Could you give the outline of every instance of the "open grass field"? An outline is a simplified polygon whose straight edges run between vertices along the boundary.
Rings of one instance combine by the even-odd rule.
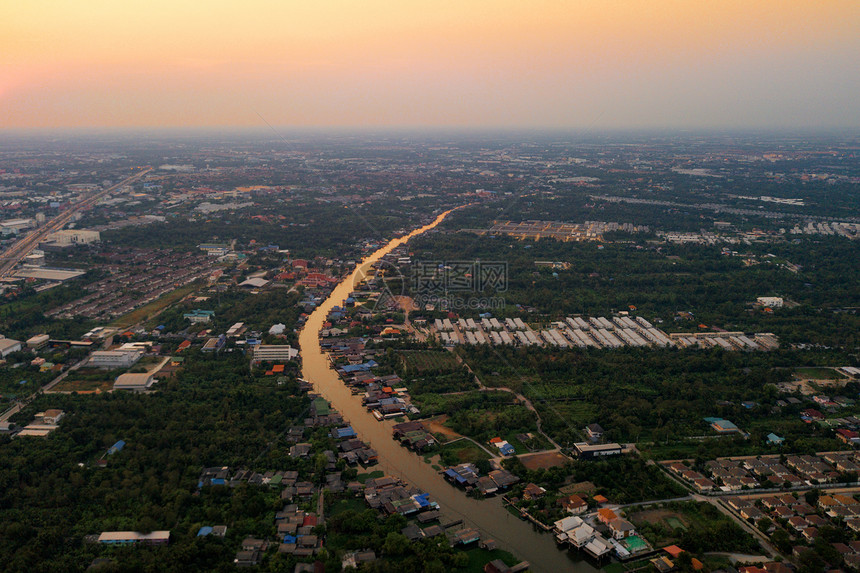
[[[376,470],[368,473],[360,473],[357,475],[356,480],[361,483],[365,483],[369,479],[374,479],[384,477],[384,472],[380,470]]]
[[[488,454],[469,440],[463,439],[456,442],[447,444],[441,447],[440,453],[443,460],[452,461],[456,460],[456,464],[463,463],[473,463],[478,460],[483,459],[489,459]]]
[[[838,380],[845,377],[832,368],[820,367],[801,367],[794,370],[795,376],[805,379],[820,380]]]
[[[333,503],[330,507],[326,509],[326,516],[333,516],[348,510],[352,510],[360,512],[368,508],[363,499],[355,498],[351,498],[349,499],[340,499]]]
[[[169,293],[148,304],[136,309],[125,315],[116,319],[110,323],[111,326],[128,327],[139,323],[151,318],[197,289],[200,285],[191,284],[180,288]]]
[[[550,400],[545,401],[532,399],[532,402],[541,414],[542,418],[552,424],[572,424],[577,427],[583,427],[588,424],[593,422],[598,410],[597,406],[592,403],[584,401],[574,401],[562,402]]]

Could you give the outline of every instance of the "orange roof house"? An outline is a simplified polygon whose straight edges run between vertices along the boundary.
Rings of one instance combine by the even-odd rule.
[[[598,519],[605,524],[607,524],[611,521],[620,517],[612,510],[607,508],[603,508],[598,510]]]

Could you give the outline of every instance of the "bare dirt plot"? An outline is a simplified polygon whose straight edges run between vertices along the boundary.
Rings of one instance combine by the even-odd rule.
[[[522,455],[519,458],[528,470],[547,469],[563,465],[570,460],[558,452],[546,452],[529,455]]]
[[[87,393],[98,393],[111,391],[113,386],[113,381],[109,380],[99,380],[93,381],[64,379],[51,390],[54,392],[62,393],[69,392],[77,392],[82,394]]]
[[[462,436],[450,428],[444,425],[445,421],[449,418],[446,414],[423,422],[427,426],[431,433],[438,433],[443,435],[450,439],[460,438]]]
[[[664,522],[671,526],[680,522],[684,528],[687,526],[681,515],[677,512],[666,509],[659,509],[636,512],[630,516],[632,522],[656,524]]]

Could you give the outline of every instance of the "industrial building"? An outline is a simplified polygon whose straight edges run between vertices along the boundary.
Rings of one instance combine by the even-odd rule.
[[[48,343],[51,337],[47,334],[39,334],[33,336],[26,341],[26,346],[34,350],[38,350],[44,348]]]
[[[57,245],[93,244],[100,241],[100,233],[97,231],[79,229],[70,230],[63,230],[49,234],[46,238],[46,242]]]
[[[149,545],[163,545],[169,543],[170,534],[170,530],[162,530],[145,533],[130,531],[110,531],[102,532],[98,538],[98,543],[111,544],[130,544],[141,543]]]
[[[0,338],[0,357],[5,357],[10,354],[21,350],[22,346],[21,342],[13,339],[7,338]]]
[[[87,271],[68,269],[61,269],[42,267],[26,267],[15,271],[14,276],[21,278],[30,278],[60,282],[78,277],[84,275]]]
[[[141,358],[142,352],[138,350],[119,350],[115,351],[96,351],[90,354],[88,365],[93,367],[106,368],[129,368]]]
[[[143,392],[147,390],[152,386],[154,379],[152,375],[148,373],[126,373],[117,377],[113,386],[113,390],[123,390],[137,392]]]
[[[591,444],[583,442],[573,444],[574,452],[582,459],[590,459],[613,455],[618,455],[622,453],[622,449],[621,445],[617,443],[599,444]]]

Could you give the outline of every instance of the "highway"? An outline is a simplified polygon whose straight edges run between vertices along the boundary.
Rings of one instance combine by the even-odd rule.
[[[93,206],[104,197],[119,188],[135,181],[150,172],[152,167],[135,174],[112,186],[82,199],[14,244],[4,252],[0,260],[0,278],[5,278],[10,275],[15,266],[41,241],[49,234],[61,230],[71,219],[75,213]]]

